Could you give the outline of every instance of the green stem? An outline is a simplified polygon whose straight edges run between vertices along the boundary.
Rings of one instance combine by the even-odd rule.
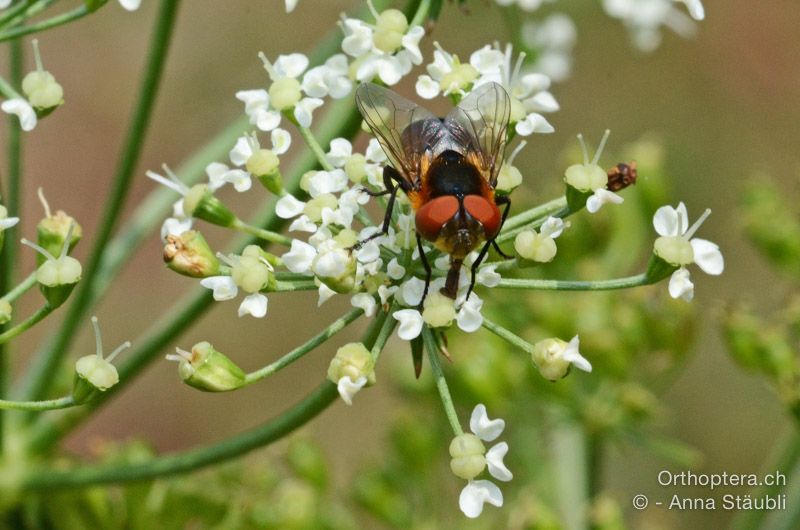
[[[289,247],[291,246],[292,238],[288,237],[276,232],[250,225],[236,218],[235,224],[230,227],[243,233],[249,234],[263,240],[283,245]]]
[[[417,9],[413,17],[409,23],[409,26],[421,25],[425,22],[425,18],[427,17],[431,3],[431,0],[421,0]]]
[[[431,330],[426,325],[422,330],[423,339],[428,355],[434,379],[447,417],[453,431],[456,436],[463,434],[463,430],[460,424],[440,362],[439,357],[439,348]]]
[[[56,308],[48,304],[46,304],[25,320],[0,334],[0,345],[4,344],[15,337],[23,333],[35,325],[42,320]]]
[[[24,99],[16,90],[10,83],[0,76],[0,95],[7,99],[21,98]],[[18,130],[19,128],[18,124],[13,124]]]
[[[0,409],[26,410],[31,411],[41,411],[61,409],[76,406],[76,404],[73,400],[72,396],[68,396],[50,400],[36,401],[14,401],[0,400]]]
[[[501,235],[507,231],[513,229],[523,226],[541,217],[545,217],[561,210],[567,206],[566,197],[562,196],[508,218],[503,226],[503,231]]]
[[[393,302],[386,314],[385,320],[380,330],[373,346],[370,352],[374,363],[376,364],[380,355],[389,339],[398,322],[391,316],[397,308],[397,303]]]
[[[58,0],[40,0],[33,3],[27,1],[21,3],[25,4],[25,8],[20,10],[25,12],[20,14],[15,12],[13,16],[8,13],[4,13],[0,20],[0,27],[16,26],[44,11],[44,10],[57,1]]]
[[[543,290],[584,291],[615,290],[636,287],[651,284],[644,273],[638,275],[627,277],[607,280],[589,281],[552,280],[530,279],[502,279],[496,288]]]
[[[326,171],[331,171],[335,169],[331,163],[327,160],[325,153],[313,133],[308,127],[299,126],[292,117],[291,121],[297,125],[297,128],[301,136],[316,158],[320,166]]]
[[[275,287],[267,292],[284,292],[307,291],[317,290],[318,287],[314,280],[300,280],[298,281],[277,281]]]
[[[0,33],[0,42],[17,38],[22,36],[47,30],[73,21],[81,18],[91,13],[85,5],[79,7],[67,12],[45,20],[25,26],[15,27]]]
[[[273,374],[304,356],[306,354],[325,342],[358,318],[363,314],[363,310],[359,309],[354,309],[335,321],[315,336],[300,346],[296,348],[274,362],[258,370],[248,373],[245,378],[245,384],[248,385],[265,378]]]
[[[66,352],[80,321],[84,316],[92,297],[93,284],[106,247],[123,207],[142,148],[146,131],[149,124],[162,74],[179,4],[179,0],[163,0],[158,14],[142,84],[139,89],[139,95],[109,197],[104,203],[105,209],[98,225],[98,232],[88,261],[84,269],[83,280],[78,288],[60,329],[55,335],[50,345],[36,358],[27,378],[23,394],[24,399],[35,399],[44,394],[56,378],[51,377]]]
[[[310,420],[335,401],[338,396],[336,386],[326,380],[309,395],[284,413],[256,428],[217,443],[176,454],[156,457],[148,461],[124,465],[108,464],[78,467],[70,470],[58,471],[51,469],[32,470],[22,480],[20,486],[26,490],[40,490],[81,487],[114,482],[126,482],[174,475],[191,471],[237,457],[282,438]],[[361,338],[366,348],[372,348],[387,317],[386,313],[379,313]]]
[[[482,326],[504,340],[528,353],[533,353],[533,345],[523,339],[504,327],[484,317]]]
[[[4,11],[0,16],[0,28],[5,27],[9,22],[29,7],[29,2],[26,0],[21,0],[15,4]]]
[[[8,117],[8,137],[7,146],[8,168],[8,187],[6,191],[5,204],[9,215],[19,217],[21,213],[22,163],[22,139],[21,130],[14,117]],[[4,231],[3,235],[5,242],[0,249],[0,292],[5,292],[15,281],[16,260],[18,227],[12,227]],[[24,57],[21,41],[15,40],[10,43],[9,50],[9,69],[11,81],[17,85],[21,85],[22,73],[22,65]],[[8,395],[11,369],[10,348],[0,342],[0,395]],[[6,422],[6,415],[0,412],[0,454],[4,449]],[[10,303],[18,296],[15,292],[17,287],[3,297]],[[0,333],[4,332],[9,327],[0,325]],[[0,188],[0,196],[4,192]]]
[[[32,272],[20,283],[0,298],[1,299],[9,303],[13,302],[36,284],[36,272]]]
[[[539,228],[549,217],[565,218],[572,214],[572,210],[565,206],[555,210],[545,212],[522,225],[511,228],[504,227],[503,231],[496,240],[499,244],[514,238],[520,233],[526,230]],[[523,215],[527,214],[529,212],[524,212]]]
[[[800,434],[794,426],[788,437],[780,444],[780,448],[767,460],[768,464],[762,468],[764,473],[772,473],[779,472],[790,479],[796,475],[796,471],[800,462]],[[764,528],[764,520],[770,512],[761,510],[744,510],[737,513],[731,524],[731,530],[756,530]],[[769,486],[762,486],[751,492],[753,499],[761,498],[767,495],[774,497],[784,490],[787,484],[773,484]],[[788,528],[796,528],[792,526]]]

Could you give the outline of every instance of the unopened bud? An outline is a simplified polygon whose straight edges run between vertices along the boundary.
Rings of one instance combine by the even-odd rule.
[[[51,212],[49,204],[44,196],[42,188],[38,188],[37,194],[45,212],[45,216],[37,225],[37,244],[53,255],[59,255],[64,245],[66,238],[71,226],[72,226],[72,231],[68,249],[68,254],[75,247],[82,237],[82,228],[73,217],[58,209],[54,216]],[[37,255],[37,265],[41,265],[47,258],[41,253]]]
[[[301,100],[302,95],[300,82],[293,78],[289,77],[284,77],[273,82],[268,91],[270,103],[276,110],[283,111],[293,107]]]
[[[431,327],[436,328],[448,327],[456,317],[455,304],[454,300],[436,291],[428,295],[425,300],[422,315],[423,320]]]
[[[245,166],[247,170],[257,178],[266,189],[279,196],[283,193],[283,184],[279,166],[280,161],[277,155],[272,150],[264,149],[259,149],[252,154],[246,162]]]
[[[555,381],[564,377],[569,373],[570,368],[573,364],[584,371],[591,372],[591,364],[578,352],[579,342],[577,335],[568,343],[558,338],[550,338],[535,343],[531,355],[533,361],[544,378]]]
[[[178,235],[167,235],[167,242],[163,251],[163,258],[168,267],[172,270],[183,275],[198,278],[203,278],[219,274],[220,263],[201,233],[194,230],[190,230]]]
[[[72,240],[71,236],[74,225],[70,225],[62,247],[60,256],[56,258],[46,250],[38,245],[23,239],[22,243],[32,248],[46,257],[46,261],[37,269],[36,276],[40,289],[51,307],[58,307],[68,298],[76,284],[81,279],[82,269],[79,261],[67,255],[68,241]]]
[[[267,289],[274,288],[276,281],[274,277],[272,265],[267,260],[262,249],[256,245],[248,245],[241,254],[235,261],[231,268],[231,277],[236,285],[249,293],[256,293],[262,290]]]
[[[478,476],[486,468],[485,448],[481,440],[475,434],[469,433],[464,433],[453,438],[450,444],[449,449],[451,457],[450,466],[453,473],[460,478],[471,480]]]
[[[225,355],[217,351],[209,342],[204,341],[193,345],[191,352],[176,348],[176,354],[170,354],[165,357],[170,360],[179,362],[179,374],[183,382],[202,391],[215,392],[221,392],[235,390],[245,385],[245,373]]]
[[[41,117],[49,113],[56,107],[63,104],[63,89],[52,74],[43,68],[38,46],[38,39],[32,40],[37,69],[27,74],[22,81],[22,90],[29,102],[36,110],[38,115]]]
[[[557,252],[557,247],[553,237],[545,234],[538,233],[533,230],[524,230],[517,235],[514,242],[514,246],[519,256],[526,260],[542,263],[549,262],[553,260]]]
[[[335,356],[330,363],[327,376],[330,381],[336,384],[341,397],[348,405],[352,404],[352,398],[361,388],[374,384],[376,380],[374,369],[374,361],[368,349],[361,343],[349,343],[339,348]]]
[[[197,184],[191,188],[184,198],[184,210],[186,215],[204,220],[208,222],[219,226],[228,227],[232,226],[236,222],[236,217],[213,193],[206,184]]]
[[[122,351],[130,347],[130,342],[125,342],[114,350],[107,358],[103,358],[102,343],[97,318],[93,316],[91,320],[95,335],[96,353],[79,358],[75,365],[75,374],[72,395],[75,402],[79,404],[90,401],[100,393],[104,392],[119,382],[118,372],[111,362]]]

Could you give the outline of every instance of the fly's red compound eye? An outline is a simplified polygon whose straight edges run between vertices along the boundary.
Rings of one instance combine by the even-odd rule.
[[[424,238],[430,241],[435,241],[445,223],[446,223],[458,213],[459,205],[457,198],[453,196],[440,196],[428,202],[417,210],[415,221],[418,233]]]
[[[501,215],[499,209],[494,203],[479,195],[468,195],[463,199],[464,208],[469,214],[483,225],[486,239],[491,239],[496,236],[500,228],[501,220]]]

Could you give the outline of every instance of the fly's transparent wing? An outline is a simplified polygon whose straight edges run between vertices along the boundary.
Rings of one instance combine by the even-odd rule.
[[[422,158],[431,147],[444,132],[442,121],[427,110],[388,89],[369,83],[364,83],[359,86],[356,92],[356,104],[365,121],[378,140],[391,163],[403,178],[416,185],[420,178],[420,165]]]
[[[503,162],[503,155],[507,139],[507,132],[510,116],[510,99],[504,88],[497,83],[492,82],[477,87],[454,108],[445,118],[444,123],[451,137],[466,148],[476,153],[481,163],[481,170],[491,186],[495,187],[499,170]]]

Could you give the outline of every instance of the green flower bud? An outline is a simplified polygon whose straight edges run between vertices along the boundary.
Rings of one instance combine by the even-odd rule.
[[[43,68],[38,46],[38,40],[34,39],[32,42],[34,50],[34,54],[37,66],[37,70],[29,73],[25,76],[22,82],[22,90],[30,104],[37,112],[41,116],[40,111],[51,110],[63,103],[63,89],[60,84],[56,81],[54,76]]]
[[[424,301],[424,308],[422,314],[422,318],[430,327],[437,328],[441,328],[450,326],[453,320],[456,318],[455,301],[437,291],[429,294]]]
[[[256,245],[249,245],[244,250],[241,256],[238,257],[231,268],[231,277],[238,287],[249,293],[256,293],[264,289],[274,288],[276,280],[272,271],[272,266],[263,255],[263,250]]]
[[[359,153],[354,153],[347,159],[343,168],[349,179],[349,180],[355,184],[360,184],[367,177],[366,166],[366,160],[365,156]]]
[[[348,343],[338,349],[336,354],[329,365],[327,377],[332,382],[336,384],[344,377],[349,377],[353,382],[364,376],[367,380],[367,385],[371,385],[376,382],[376,378],[374,370],[374,361],[369,350],[361,343]]]
[[[403,13],[396,9],[389,9],[384,11],[377,16],[376,27],[373,39],[376,48],[387,53],[392,53],[402,46],[402,38],[408,28],[408,23],[407,19]]]
[[[13,313],[13,309],[10,303],[6,300],[0,298],[0,325],[3,325],[7,323],[11,320]]]
[[[591,372],[592,368],[590,363],[579,353],[579,339],[576,335],[569,343],[557,338],[551,338],[540,341],[533,345],[531,353],[532,360],[539,370],[542,376],[551,381],[555,381],[564,377],[568,374],[572,364],[585,371]]]
[[[273,82],[268,91],[271,105],[277,110],[282,111],[292,108],[300,101],[302,97],[301,86],[299,81],[293,78],[286,77],[277,80]]]
[[[475,434],[469,433],[464,433],[453,438],[449,447],[451,458],[450,466],[453,473],[460,478],[471,480],[478,476],[486,468],[485,452],[485,448],[482,442]]]
[[[184,210],[187,215],[204,220],[208,222],[219,226],[228,227],[232,226],[236,220],[236,216],[218,199],[213,194],[206,184],[197,184],[191,188],[184,198]]]
[[[79,404],[88,402],[95,398],[99,393],[104,392],[119,382],[118,372],[111,362],[119,353],[130,347],[131,342],[125,342],[114,350],[107,358],[103,358],[102,344],[97,317],[93,316],[91,320],[95,335],[96,353],[79,358],[75,365],[75,374],[72,395],[75,402]]]
[[[318,224],[322,219],[322,210],[325,208],[329,208],[335,211],[338,207],[338,203],[337,198],[332,194],[326,193],[318,196],[308,201],[304,206],[303,213],[308,216],[311,221]]]
[[[166,244],[163,251],[163,259],[170,269],[180,274],[191,277],[202,278],[218,275],[220,267],[219,261],[200,232],[193,230],[183,232],[180,236],[168,235]]]
[[[69,243],[68,253],[72,251],[82,237],[82,228],[73,217],[60,210],[53,216],[48,202],[44,196],[41,186],[36,192],[45,212],[45,216],[37,225],[37,244],[54,256],[60,254],[71,225],[72,227],[72,234]],[[41,265],[46,260],[46,256],[37,253],[37,265]]]
[[[81,279],[82,269],[79,261],[67,255],[68,242],[72,240],[72,236],[74,225],[71,224],[65,237],[60,256],[56,258],[45,249],[23,238],[21,242],[35,250],[46,257],[46,261],[37,269],[36,278],[42,293],[51,307],[58,307],[68,298],[76,284]]]
[[[354,230],[350,229],[342,229],[337,235],[332,238],[337,244],[339,248],[347,249],[353,247],[358,241],[358,234]]]
[[[204,341],[193,345],[191,352],[176,348],[176,354],[170,354],[166,356],[167,359],[179,362],[179,374],[183,382],[202,391],[215,392],[221,392],[235,390],[245,385],[245,373],[225,355],[217,351],[210,343]]]
[[[259,149],[250,156],[246,162],[245,167],[252,174],[261,182],[264,187],[274,194],[279,195],[283,194],[283,186],[281,174],[279,168],[280,161],[277,155],[273,151],[266,149]]]
[[[522,183],[522,175],[518,168],[506,162],[501,168],[498,174],[498,178],[496,187],[496,191],[502,192],[506,194],[510,193],[512,191]]]

